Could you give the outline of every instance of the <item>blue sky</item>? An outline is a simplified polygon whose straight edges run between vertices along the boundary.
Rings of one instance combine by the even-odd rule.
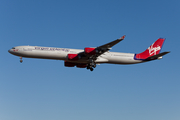
[[[61,119],[66,120],[117,120],[121,119],[126,120],[180,120],[180,80],[179,67],[180,67],[178,50],[180,42],[179,40],[180,20],[180,1],[176,0],[153,0],[149,1],[137,0],[91,0],[87,1],[83,0],[65,0],[67,1],[57,0],[0,0],[0,39],[1,43],[0,48],[1,52],[0,83],[0,120],[57,120]],[[34,59],[23,58],[24,61],[21,65],[18,57],[12,55],[7,52],[11,47],[22,45],[33,45],[54,47],[73,48],[83,49],[85,47],[94,47],[102,45],[123,36],[126,35],[125,39],[114,47],[111,51],[134,53],[142,52],[160,37],[166,38],[162,51],[170,51],[172,52],[160,60],[134,65],[115,65],[103,64],[99,66],[92,72],[86,69],[72,68],[65,68],[63,61]]]

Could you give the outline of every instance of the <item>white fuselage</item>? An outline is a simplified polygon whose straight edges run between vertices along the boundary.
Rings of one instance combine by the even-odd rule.
[[[35,58],[45,59],[49,59],[62,60],[71,62],[72,60],[68,60],[68,54],[77,54],[83,52],[84,52],[84,50],[78,49],[59,48],[49,47],[30,46],[18,46],[13,48],[8,51],[9,52],[14,55],[22,57]],[[108,51],[101,55],[96,58],[95,63],[103,63],[120,64],[134,64],[143,62],[145,61],[139,60],[135,60],[134,57],[135,54],[127,53],[114,52],[110,52]],[[73,61],[72,62],[78,63],[88,63],[88,60],[86,59],[79,59],[81,60]]]

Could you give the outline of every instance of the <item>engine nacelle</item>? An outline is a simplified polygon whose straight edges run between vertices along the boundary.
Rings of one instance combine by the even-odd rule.
[[[74,67],[76,64],[75,63],[67,62],[65,60],[64,65],[66,67]]]
[[[80,63],[76,64],[76,67],[81,68],[86,68],[87,66],[88,65],[83,63]]]
[[[68,60],[74,60],[75,61],[79,59],[79,58],[78,54],[68,54]]]
[[[86,54],[93,55],[97,53],[96,48],[90,48],[86,47],[85,49],[84,47],[84,51]]]

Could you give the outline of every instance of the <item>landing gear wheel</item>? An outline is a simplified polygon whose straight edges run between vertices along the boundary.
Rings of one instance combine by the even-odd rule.
[[[91,66],[95,68],[96,68],[96,64],[95,64],[93,65]]]
[[[91,68],[90,67],[90,71],[93,71],[95,69]]]
[[[95,58],[94,60],[91,56],[91,58],[89,58],[89,64],[87,65],[87,69],[90,69],[90,71],[93,71],[96,66],[96,63],[94,62]]]
[[[20,63],[24,62],[23,61],[21,56],[20,59]]]
[[[90,69],[89,65],[88,67],[87,65],[87,69]]]
[[[90,64],[88,64],[86,68],[89,69],[93,68],[94,67]]]

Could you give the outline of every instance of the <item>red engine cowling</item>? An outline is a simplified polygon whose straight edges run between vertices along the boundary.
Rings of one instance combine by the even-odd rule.
[[[68,54],[68,59],[70,60],[74,60],[75,61],[79,59],[79,58],[78,54]]]
[[[75,63],[67,62],[65,60],[64,65],[66,67],[74,67],[76,64]]]
[[[87,64],[79,63],[75,65],[77,66],[75,67],[82,68],[86,68],[87,66]]]
[[[96,54],[96,48],[84,48],[85,53],[91,55],[92,55]]]

